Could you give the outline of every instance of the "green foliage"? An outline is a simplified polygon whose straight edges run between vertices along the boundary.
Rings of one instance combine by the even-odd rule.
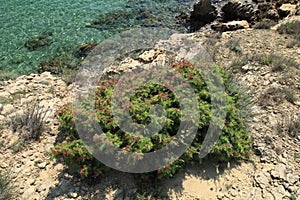
[[[162,200],[162,198],[156,197],[154,195],[150,194],[144,194],[146,193],[141,194],[137,193],[136,199],[139,200]]]
[[[14,196],[14,191],[15,187],[12,185],[11,181],[10,174],[0,169],[0,200],[11,200],[15,199]]]
[[[274,105],[278,105],[284,102],[284,100],[289,101],[287,102],[293,103],[297,101],[297,98],[293,90],[289,88],[285,87],[281,88],[277,87],[271,87],[261,94],[259,98],[259,105],[265,108],[268,106]]]
[[[17,153],[24,149],[27,143],[33,141],[31,140],[38,141],[39,141],[42,134],[46,127],[45,123],[46,115],[49,109],[39,105],[39,101],[34,101],[36,102],[29,102],[33,105],[28,104],[27,102],[26,108],[23,114],[21,115],[15,116],[13,120],[11,122],[11,127],[13,132],[18,132],[19,136],[19,139],[14,142],[9,148],[14,152],[12,153]]]
[[[247,64],[251,64],[256,63],[262,65],[266,65],[271,67],[272,72],[281,72],[285,70],[288,70],[292,68],[296,68],[300,65],[293,59],[285,57],[281,55],[274,54],[270,53],[272,54],[248,54],[244,56],[240,57],[232,62],[231,67],[235,71],[241,70],[241,68]]]
[[[293,41],[288,44],[287,47],[291,48],[295,46],[298,47],[300,47],[300,21],[294,21],[290,22],[280,25],[277,30],[280,34],[287,34],[292,36],[293,37]]]
[[[224,45],[232,51],[236,53],[241,54],[243,50],[240,44],[240,39],[236,38],[231,38],[233,39],[228,40],[226,44]]]
[[[288,34],[295,35],[300,33],[300,21],[293,21],[291,22],[290,22],[280,25],[277,30],[280,34]]]
[[[25,148],[25,141],[22,139],[18,140],[17,140],[11,144],[8,148],[11,149],[14,154],[15,154],[21,151]]]
[[[272,20],[264,19],[264,20],[257,22],[254,26],[255,29],[269,29],[273,26],[277,24],[277,22]]]
[[[179,129],[180,123],[189,119],[184,119],[177,95],[170,90],[163,86],[155,83],[149,83],[135,90],[131,95],[127,104],[122,104],[122,108],[114,110],[115,113],[121,114],[128,110],[134,123],[147,125],[151,122],[153,113],[149,111],[152,105],[159,104],[164,108],[165,116],[156,116],[154,123],[159,124],[162,120],[165,123],[161,130],[155,133],[150,137],[139,137],[134,133],[126,132],[120,129],[118,124],[122,123],[122,120],[117,123],[112,111],[113,102],[111,98],[114,89],[119,80],[118,78],[112,78],[110,79],[100,80],[95,91],[96,96],[95,98],[96,118],[108,140],[118,147],[129,152],[135,152],[138,159],[143,158],[143,153],[152,152],[158,150],[173,142],[173,139]],[[191,145],[181,157],[170,165],[157,170],[154,174],[145,174],[144,178],[154,175],[157,178],[170,177],[189,163],[195,163],[199,162],[198,154],[207,131],[211,119],[212,119],[210,94],[206,84],[200,74],[193,65],[186,61],[183,61],[172,66],[172,68],[181,74],[189,83],[192,86],[198,100],[199,112],[200,116],[197,135]],[[237,91],[230,91],[226,90],[227,105],[225,109],[227,113],[225,125],[221,137],[211,152],[211,155],[217,156],[222,160],[227,160],[235,158],[242,159],[248,159],[251,147],[251,137],[246,131],[242,117],[238,108],[238,104],[243,95]],[[96,161],[81,141],[76,131],[74,116],[72,112],[78,112],[77,108],[72,111],[71,105],[65,105],[58,113],[60,124],[60,130],[67,135],[66,140],[53,148],[52,152],[53,158],[63,159],[67,165],[71,165],[76,164],[80,169],[82,175],[100,174],[108,169],[104,165]],[[101,135],[95,134],[92,139],[93,142],[101,144],[97,150],[102,152],[106,150],[106,144],[101,143]],[[220,67],[219,70],[222,74],[223,80],[226,84],[228,78]],[[90,107],[89,102],[85,102],[82,96],[82,107]],[[145,76],[151,75],[151,69],[145,72]],[[180,90],[185,90],[185,85],[180,85]],[[82,114],[83,117],[88,116],[88,111]],[[134,85],[127,85],[127,88],[133,88]],[[205,67],[201,68],[205,72]],[[122,100],[122,95],[118,97]],[[141,80],[137,79],[137,83]]]
[[[13,72],[0,68],[0,81],[15,80],[13,79],[17,78],[17,74]]]
[[[278,121],[275,127],[278,134],[282,136],[284,135],[288,135],[292,137],[298,137],[300,134],[300,115],[299,113],[295,115],[288,114],[290,115],[285,116],[280,120]]]

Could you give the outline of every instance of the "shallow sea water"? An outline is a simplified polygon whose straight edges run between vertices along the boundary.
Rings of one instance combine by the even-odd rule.
[[[170,23],[175,21],[175,16],[181,12],[190,8],[190,1],[176,0],[164,1],[166,0],[159,1],[141,0],[137,1],[113,0],[39,0],[0,0],[0,45],[1,49],[0,54],[0,69],[3,69],[21,74],[36,73],[40,62],[49,60],[58,55],[65,54],[69,54],[74,50],[76,46],[88,42],[93,42],[98,43],[123,30],[132,28],[136,26],[143,26],[143,21],[134,17],[125,21],[129,23],[125,25],[123,20],[120,26],[106,26],[98,29],[86,27],[94,20],[102,16],[108,16],[120,11],[129,13],[139,10],[147,10],[155,16],[162,18],[169,19]],[[51,32],[53,36],[49,37],[51,45],[40,48],[34,51],[29,51],[24,45],[26,41],[39,35],[44,32]],[[165,20],[161,26],[168,26],[168,20]]]

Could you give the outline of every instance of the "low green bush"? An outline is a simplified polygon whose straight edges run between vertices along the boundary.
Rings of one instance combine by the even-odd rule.
[[[28,141],[33,140],[38,141],[46,127],[46,116],[49,111],[49,108],[45,108],[45,107],[40,105],[38,100],[34,102],[26,103],[26,109],[25,109],[23,114],[18,116],[17,116],[12,120],[11,125],[14,132],[18,131],[21,139],[23,141]]]
[[[253,27],[253,28],[258,29],[270,29],[271,27],[276,25],[277,23],[278,22],[271,20],[265,19],[261,21],[256,23]]]
[[[279,34],[287,34],[292,36],[293,37],[293,41],[292,41],[288,44],[287,45],[288,48],[291,48],[295,46],[298,47],[300,47],[300,21],[293,21],[286,23],[279,26],[277,30]]]
[[[14,197],[15,187],[12,183],[11,181],[11,177],[9,173],[4,171],[0,169],[0,200],[11,200],[15,199]]]
[[[166,116],[164,125],[162,129],[150,137],[136,137],[134,133],[125,132],[119,128],[115,118],[112,113],[112,103],[111,96],[115,86],[118,82],[119,78],[109,78],[111,79],[99,80],[95,93],[95,102],[97,121],[100,125],[104,133],[114,145],[126,151],[138,153],[141,157],[144,153],[152,152],[161,148],[172,142],[173,136],[177,134],[182,119],[179,103],[176,95],[164,86],[154,83],[150,83],[139,88],[130,97],[130,105],[124,105],[124,110],[129,110],[132,118],[135,123],[146,125],[151,121],[151,116],[150,107],[155,104],[159,104],[164,108]],[[169,177],[173,176],[176,172],[183,168],[186,164],[199,162],[198,154],[207,131],[212,116],[210,94],[206,84],[200,74],[193,65],[186,61],[179,62],[171,67],[184,76],[193,88],[198,100],[199,112],[200,117],[198,127],[198,132],[191,145],[181,157],[170,165],[157,170],[154,174],[157,178]],[[220,157],[220,160],[239,159],[249,159],[252,141],[249,134],[246,130],[238,105],[244,94],[237,91],[228,91],[226,88],[226,101],[227,99],[225,125],[222,130],[222,134],[209,155]],[[52,151],[52,157],[63,160],[68,165],[77,166],[79,171],[85,176],[92,175],[98,175],[110,169],[95,159],[87,149],[78,135],[75,124],[73,112],[71,105],[66,105],[61,108],[57,114],[60,121],[60,131],[67,136],[64,141],[56,145]],[[218,68],[225,83],[229,80],[222,69]],[[93,136],[93,141],[96,142],[101,138],[97,134]],[[103,145],[99,147],[99,151],[103,151]],[[152,72],[149,69],[148,75]]]

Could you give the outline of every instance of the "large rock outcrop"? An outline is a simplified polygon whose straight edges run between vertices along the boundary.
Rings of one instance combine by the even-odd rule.
[[[224,14],[224,18],[226,21],[239,20],[246,20],[249,22],[251,22],[255,20],[255,10],[253,5],[248,3],[244,3],[238,0],[232,0],[225,4],[221,9]]]
[[[197,0],[195,3],[191,12],[190,21],[192,28],[193,29],[197,30],[198,29],[206,24],[213,22],[216,18],[218,14],[216,7],[212,5],[211,0]]]

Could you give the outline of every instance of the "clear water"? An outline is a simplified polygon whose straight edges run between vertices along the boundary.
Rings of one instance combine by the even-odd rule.
[[[58,55],[65,54],[69,54],[74,50],[77,45],[88,42],[94,42],[98,43],[118,32],[133,26],[141,26],[143,22],[135,18],[128,20],[128,24],[122,24],[101,29],[89,28],[85,27],[92,21],[105,14],[108,16],[116,11],[122,11],[131,12],[142,9],[146,9],[151,11],[155,15],[169,20],[165,20],[164,23],[173,23],[176,15],[182,11],[189,8],[189,1],[167,0],[160,1],[140,0],[135,1],[123,0],[23,0],[0,0],[0,69],[4,69],[21,74],[36,73],[40,62],[48,60]],[[40,48],[34,51],[29,51],[24,45],[26,41],[39,35],[45,31],[53,33],[50,39],[52,41],[51,45]]]

